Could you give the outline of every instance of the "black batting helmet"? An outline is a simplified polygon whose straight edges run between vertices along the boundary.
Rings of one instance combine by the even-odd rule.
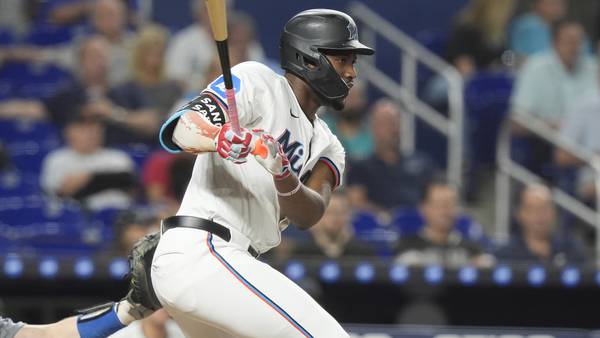
[[[341,109],[345,98],[348,94],[349,88],[344,81],[338,74],[325,56],[328,53],[351,52],[356,54],[371,55],[375,51],[359,42],[356,24],[350,16],[342,12],[328,9],[312,9],[297,14],[287,22],[282,33],[280,45],[281,59],[281,67],[304,80],[320,97],[325,105],[329,105],[337,109]]]

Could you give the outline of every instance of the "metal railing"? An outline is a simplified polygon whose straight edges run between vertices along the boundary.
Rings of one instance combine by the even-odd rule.
[[[497,148],[497,160],[498,168],[496,176],[496,221],[495,238],[500,243],[508,241],[510,233],[510,219],[511,179],[523,184],[542,183],[543,179],[512,159],[511,154],[511,134],[513,122],[517,124],[522,128],[539,137],[555,147],[561,148],[592,168],[595,175],[595,190],[600,193],[600,158],[592,153],[580,148],[561,137],[550,127],[538,118],[528,115],[514,114],[505,120],[500,132]],[[595,210],[572,196],[558,187],[551,187],[552,199],[557,205],[571,213],[578,218],[596,229],[600,229],[600,198],[596,198]],[[600,236],[596,235],[596,259],[600,261]]]
[[[401,147],[404,153],[411,153],[415,147],[415,118],[419,118],[447,137],[448,143],[448,152],[447,169],[448,179],[462,187],[463,161],[463,121],[464,117],[463,80],[455,68],[411,38],[378,14],[360,2],[353,2],[350,6],[349,10],[354,19],[361,24],[361,37],[371,47],[376,48],[376,39],[378,35],[384,38],[400,50],[399,61],[401,65],[400,79],[396,80],[376,67],[374,57],[368,58],[361,65],[361,70],[368,82],[390,97],[400,102],[406,107],[401,126]],[[447,81],[448,89],[449,116],[447,117],[417,97],[417,73],[419,62]]]

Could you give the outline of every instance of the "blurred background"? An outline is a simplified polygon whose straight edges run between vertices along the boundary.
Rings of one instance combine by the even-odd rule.
[[[229,40],[233,65],[248,60],[263,62],[279,73],[278,37],[285,22],[300,10],[323,7],[346,11],[358,22],[361,40],[378,51],[373,58],[358,59],[359,82],[350,93],[344,111],[323,110],[319,113],[346,147],[347,163],[343,188],[337,190],[323,219],[308,232],[287,228],[280,246],[261,256],[314,296],[334,316],[359,337],[489,337],[503,334],[512,337],[594,337],[598,325],[596,307],[600,299],[600,201],[597,194],[600,184],[600,99],[598,59],[600,0],[496,0],[296,1],[229,1]],[[159,219],[174,213],[186,187],[195,157],[170,154],[159,148],[157,135],[161,122],[221,73],[202,0],[0,0],[0,315],[34,323],[47,323],[72,314],[74,309],[122,297],[127,287],[121,279],[127,270],[126,253],[137,239],[158,229]],[[146,338],[180,337],[167,316],[159,315],[144,322]]]

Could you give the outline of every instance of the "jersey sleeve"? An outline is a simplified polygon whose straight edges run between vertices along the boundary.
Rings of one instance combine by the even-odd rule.
[[[334,134],[330,134],[330,143],[326,149],[322,152],[319,158],[319,162],[322,162],[329,167],[335,178],[335,184],[334,189],[342,185],[343,181],[343,175],[345,168],[345,151],[343,147],[340,142]]]
[[[181,152],[180,147],[175,144],[172,139],[173,133],[179,117],[187,111],[192,110],[196,111],[204,115],[213,124],[219,126],[229,121],[228,110],[223,77],[222,75],[209,84],[199,95],[174,113],[163,125],[160,130],[159,139],[161,144],[165,150],[172,153]],[[262,87],[267,86],[268,81],[264,81],[268,76],[263,76],[265,71],[262,67],[269,69],[265,66],[254,62],[247,62],[238,65],[232,68],[232,80],[234,88],[239,122],[241,127],[252,128],[261,117],[260,109],[256,109],[258,102],[262,102],[260,95],[267,91]]]

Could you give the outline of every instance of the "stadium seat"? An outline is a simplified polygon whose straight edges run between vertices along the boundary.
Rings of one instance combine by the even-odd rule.
[[[29,99],[43,99],[49,97],[59,88],[70,82],[73,78],[70,72],[52,63],[44,63],[34,64],[22,62],[10,62],[3,65],[0,69],[0,94],[5,91],[10,97]]]
[[[59,147],[61,143],[57,129],[53,124],[44,121],[40,122],[36,122],[16,120],[0,120],[0,142],[2,142],[9,153],[16,168],[23,173],[35,173],[39,174],[43,160],[49,152]]]
[[[25,37],[24,42],[30,44],[41,46],[53,46],[67,43],[71,41],[73,37],[73,31],[67,27],[63,27],[47,24],[40,24],[31,28],[29,34]]]
[[[395,228],[390,227],[386,224],[379,222],[376,215],[366,211],[362,211],[355,213],[352,219],[352,224],[355,232],[355,236],[361,240],[368,242],[375,246],[377,253],[381,256],[388,256],[392,253],[391,249],[394,243],[396,243],[399,237],[398,233]]]
[[[17,243],[20,248],[44,252],[55,250],[59,251],[68,250],[91,250],[99,246],[104,240],[101,227],[95,226],[88,221],[77,203],[49,198],[41,194],[24,196],[8,196],[0,197],[0,241]]]

